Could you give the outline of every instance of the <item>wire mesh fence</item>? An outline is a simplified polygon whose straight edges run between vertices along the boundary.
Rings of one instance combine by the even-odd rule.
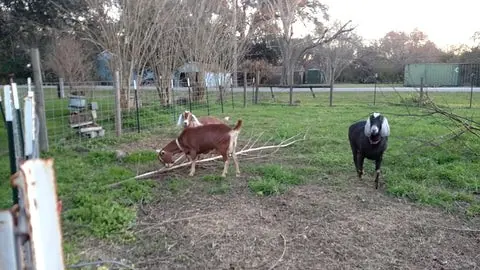
[[[330,106],[330,88],[326,85],[296,85],[292,87],[276,85],[257,85],[252,77],[245,81],[239,81],[236,87],[231,84],[221,87],[206,87],[197,85],[174,87],[167,102],[155,85],[147,85],[139,86],[137,90],[131,88],[129,106],[121,110],[122,133],[137,132],[175,126],[180,113],[186,110],[192,111],[198,116],[211,115],[219,117],[232,116],[237,111],[248,110],[254,106],[277,105],[275,106],[290,105],[306,107]],[[115,98],[115,87],[101,82],[87,82],[69,83],[62,87],[59,82],[44,83],[44,105],[45,109],[49,142],[53,144],[63,142],[87,139],[91,137],[102,136],[115,136],[115,117],[116,113]],[[396,84],[335,84],[333,90],[332,105],[337,106],[379,105],[384,104],[413,101],[422,87],[406,87]],[[462,106],[468,107],[471,101],[475,107],[478,103],[480,88],[472,86],[447,88],[424,87],[423,91],[448,100],[449,91],[462,98]],[[19,85],[18,89],[20,98],[26,96],[27,85]],[[5,140],[0,139],[0,153],[6,153],[8,148]],[[1,127],[0,132],[1,137],[5,138],[5,128]]]

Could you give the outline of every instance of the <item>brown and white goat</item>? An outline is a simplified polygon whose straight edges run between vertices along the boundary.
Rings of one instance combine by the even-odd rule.
[[[210,116],[205,116],[197,118],[193,113],[187,110],[183,112],[179,115],[179,117],[177,123],[178,126],[183,125],[184,128],[189,127],[195,127],[203,125],[214,124],[225,124],[225,122],[217,118]],[[228,121],[230,117],[225,117],[224,120]]]
[[[237,178],[240,174],[240,170],[236,154],[236,149],[237,139],[242,125],[242,121],[240,118],[234,128],[232,128],[225,124],[211,124],[185,128],[178,137],[170,142],[160,150],[157,150],[158,154],[158,159],[167,167],[174,163],[173,157],[175,154],[184,153],[192,161],[189,175],[193,176],[195,172],[196,161],[198,157],[198,155],[207,153],[214,150],[222,155],[224,163],[224,167],[222,177],[226,177],[229,165],[229,155],[231,154],[235,164],[236,174]]]

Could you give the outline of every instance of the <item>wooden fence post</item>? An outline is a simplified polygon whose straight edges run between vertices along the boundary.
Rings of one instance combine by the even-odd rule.
[[[42,78],[42,74],[40,64],[40,57],[38,48],[31,48],[31,60],[33,69],[33,73],[35,86],[35,108],[36,114],[38,118],[39,128],[39,145],[40,151],[48,151],[49,147],[48,139],[48,135],[46,121],[46,115],[45,110],[43,85]]]

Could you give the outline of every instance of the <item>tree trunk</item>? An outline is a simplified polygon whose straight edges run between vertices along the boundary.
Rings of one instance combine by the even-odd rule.
[[[289,85],[293,84],[293,75],[294,65],[291,56],[291,54],[287,52],[284,57],[284,59],[282,67],[282,84],[285,85]]]
[[[196,102],[202,101],[205,95],[205,87],[204,83],[205,79],[205,73],[204,71],[200,71],[195,74],[195,78],[192,85],[192,100]],[[192,79],[191,82],[192,84]]]
[[[156,86],[157,92],[159,97],[160,105],[163,106],[168,106],[172,104],[172,92],[173,90],[171,84],[172,76],[161,76],[159,74],[158,78],[162,78],[157,81]]]

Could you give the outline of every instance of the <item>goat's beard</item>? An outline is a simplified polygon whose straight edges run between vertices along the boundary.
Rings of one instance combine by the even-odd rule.
[[[380,133],[375,134],[377,135],[373,135],[373,134],[369,136],[369,140],[371,144],[377,144],[381,141],[381,137]]]

